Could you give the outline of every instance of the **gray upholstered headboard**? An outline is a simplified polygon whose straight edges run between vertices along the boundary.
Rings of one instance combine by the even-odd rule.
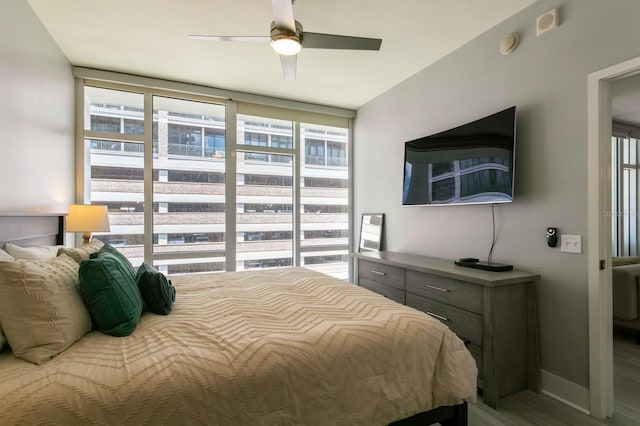
[[[65,230],[65,218],[66,214],[41,214],[19,213],[0,213],[0,248],[8,241],[23,246],[48,245],[59,245],[64,244]]]

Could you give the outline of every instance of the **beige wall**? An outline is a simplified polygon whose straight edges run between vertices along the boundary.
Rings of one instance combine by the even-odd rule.
[[[74,84],[70,64],[33,12],[26,1],[18,0],[2,1],[0,6],[0,211],[66,212],[68,205],[74,201]]]

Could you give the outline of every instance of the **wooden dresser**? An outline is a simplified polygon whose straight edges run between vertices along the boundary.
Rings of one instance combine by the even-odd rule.
[[[357,265],[357,284],[363,287],[424,312],[440,320],[465,341],[478,366],[478,386],[482,391],[484,403],[496,409],[499,398],[525,389],[539,391],[539,354],[535,287],[534,283],[541,276],[515,270],[504,272],[492,272],[456,266],[453,260],[445,260],[403,253],[383,252],[356,253]]]

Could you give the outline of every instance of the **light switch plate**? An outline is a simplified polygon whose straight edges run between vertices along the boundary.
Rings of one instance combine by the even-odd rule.
[[[581,235],[561,235],[561,252],[572,253],[582,253],[582,240]]]

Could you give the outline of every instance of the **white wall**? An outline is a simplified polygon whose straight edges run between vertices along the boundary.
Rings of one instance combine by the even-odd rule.
[[[0,180],[0,211],[65,212],[74,199],[75,166],[74,159],[74,83],[70,64],[33,12],[26,1],[2,0],[0,4]]]
[[[491,206],[401,207],[403,142],[463,124],[513,105],[518,106],[515,202],[496,206],[498,241],[494,250],[493,261],[511,264],[520,269],[541,274],[542,279],[537,286],[538,294],[542,369],[584,388],[588,387],[588,339],[587,254],[568,254],[546,246],[545,227],[555,226],[564,234],[581,234],[586,248],[587,230],[587,78],[589,73],[640,55],[637,27],[640,22],[640,3],[636,0],[541,0],[359,109],[354,130],[354,154],[355,214],[385,212],[386,248],[453,260],[462,257],[486,258],[491,242]],[[562,26],[538,38],[535,31],[536,17],[557,5],[560,9]],[[500,40],[515,30],[522,36],[520,46],[512,55],[502,56],[498,50]]]

